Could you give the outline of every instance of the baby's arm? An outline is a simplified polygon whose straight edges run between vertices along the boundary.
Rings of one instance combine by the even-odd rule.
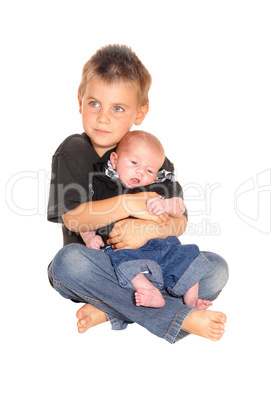
[[[157,215],[159,215],[163,213],[167,213],[169,215],[173,217],[180,217],[184,213],[186,208],[185,207],[184,201],[180,198],[178,197],[174,197],[166,199],[161,199],[157,197],[155,197],[147,200],[147,207],[149,211]]]
[[[104,243],[101,237],[101,236],[98,235],[97,236],[95,231],[91,230],[92,231],[82,232],[80,234],[83,240],[88,248],[97,249],[99,249],[104,246]]]

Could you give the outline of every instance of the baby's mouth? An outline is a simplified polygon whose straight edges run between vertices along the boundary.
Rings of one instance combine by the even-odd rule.
[[[129,180],[129,184],[133,187],[138,186],[140,182],[140,180],[136,178],[132,178]]]

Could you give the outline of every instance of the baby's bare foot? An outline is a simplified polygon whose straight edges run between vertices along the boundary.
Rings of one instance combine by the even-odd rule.
[[[88,329],[104,322],[108,321],[106,314],[102,311],[90,304],[85,304],[77,311],[76,316],[78,320],[77,324],[79,333],[83,333],[87,331]]]
[[[212,302],[207,300],[197,299],[196,303],[196,307],[194,307],[198,310],[204,310],[208,308],[214,304]]]
[[[223,335],[225,331],[224,325],[227,319],[225,314],[221,312],[212,311],[204,310],[197,310],[191,312],[186,318],[183,323],[181,329],[186,332],[203,337],[207,338],[211,340],[216,341],[220,340]]]
[[[158,289],[154,287],[150,289],[137,288],[137,290],[135,293],[135,297],[136,305],[139,306],[151,307],[156,308],[160,308],[164,306],[165,305],[165,301],[162,295]]]
[[[184,303],[189,306],[197,310],[204,310],[213,305],[211,301],[199,299],[196,297],[190,297],[188,298],[185,294],[184,299]]]

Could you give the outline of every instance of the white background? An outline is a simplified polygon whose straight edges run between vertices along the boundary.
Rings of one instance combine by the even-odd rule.
[[[275,3],[271,1],[138,1],[26,1],[6,1],[0,10],[1,58],[1,224],[1,381],[1,399],[6,402],[19,400],[40,401],[107,400],[112,397],[122,401],[178,400],[209,401],[275,400],[273,364],[275,360],[275,310],[273,294],[275,275],[275,224],[270,207],[274,204],[275,146],[272,142],[275,135],[275,73],[276,69],[275,48]],[[142,128],[158,135],[165,147],[169,158],[175,162],[178,179],[186,190],[185,197],[190,214],[190,226],[181,241],[197,243],[202,250],[210,250],[222,255],[229,262],[230,278],[226,288],[214,305],[214,309],[224,311],[228,317],[226,333],[221,341],[216,343],[192,335],[172,346],[134,324],[122,332],[111,331],[108,322],[81,335],[77,333],[75,313],[78,306],[61,298],[49,285],[46,273],[47,264],[62,245],[60,227],[46,221],[46,213],[51,156],[65,137],[82,129],[77,103],[77,90],[83,65],[98,48],[109,43],[123,43],[131,46],[153,75],[153,84],[150,95],[151,108]]]

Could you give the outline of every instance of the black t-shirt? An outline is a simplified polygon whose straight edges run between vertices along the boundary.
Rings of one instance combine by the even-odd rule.
[[[63,234],[63,244],[66,245],[70,243],[84,243],[79,233],[69,231],[63,223],[62,219],[62,215],[75,208],[81,204],[95,199],[97,193],[97,199],[102,199],[117,195],[112,192],[113,195],[105,196],[101,191],[105,192],[104,187],[99,186],[96,194],[93,189],[92,182],[95,177],[95,169],[100,169],[108,161],[110,154],[115,148],[107,152],[100,158],[94,149],[88,136],[84,133],[80,134],[75,134],[67,137],[57,149],[52,159],[52,172],[48,208],[47,219],[52,222],[61,223]],[[171,182],[171,180],[164,181],[170,190],[164,194],[161,192],[166,198],[173,196],[183,197],[181,186],[176,182]],[[162,168],[173,173],[174,168],[173,164],[166,158]],[[155,191],[160,194],[160,184],[153,184],[147,187],[147,191]],[[141,191],[141,188],[134,188],[133,192]],[[97,168],[94,164],[98,161]]]

